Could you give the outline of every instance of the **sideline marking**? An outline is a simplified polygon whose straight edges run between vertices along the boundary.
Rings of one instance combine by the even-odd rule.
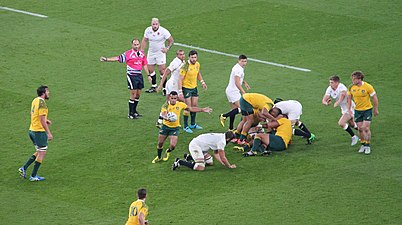
[[[35,13],[24,11],[11,8],[5,7],[0,6],[0,9],[11,11],[19,13],[21,13],[33,16],[44,18],[48,18],[48,16],[43,15]]]
[[[311,70],[309,69],[301,68],[293,66],[287,65],[271,62],[261,60],[252,58],[248,58],[247,57],[248,61],[252,61],[270,65],[285,68],[292,69],[305,72],[311,72]],[[215,50],[211,50],[203,48],[190,45],[183,44],[181,43],[176,43],[175,41],[174,45],[180,46],[188,48],[196,49],[198,50],[216,54],[221,55],[233,57],[238,58],[238,55],[230,54],[222,52],[217,51]]]

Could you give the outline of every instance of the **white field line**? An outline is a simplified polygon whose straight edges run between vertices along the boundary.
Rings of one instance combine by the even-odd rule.
[[[0,6],[0,9],[11,11],[19,13],[21,13],[29,15],[38,17],[43,18],[48,18],[48,16],[43,15],[35,13],[24,11],[11,8],[5,7]]]
[[[257,59],[252,58],[248,58],[247,57],[248,61],[252,61],[270,65],[279,67],[291,69],[306,72],[311,72],[311,70],[309,69],[301,68],[293,66],[286,65],[272,62],[265,61]],[[211,50],[199,47],[193,46],[175,42],[174,45],[180,46],[188,48],[195,49],[202,51],[216,54],[221,55],[238,58],[238,55],[230,54],[222,52],[217,51],[215,50]]]

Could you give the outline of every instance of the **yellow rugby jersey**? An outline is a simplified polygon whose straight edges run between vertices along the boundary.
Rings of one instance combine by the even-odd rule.
[[[279,127],[276,128],[276,132],[275,135],[281,137],[285,143],[286,149],[288,146],[288,144],[291,140],[293,131],[292,128],[291,122],[289,119],[285,118],[280,118],[280,119],[276,121],[279,123]]]
[[[45,100],[39,97],[37,97],[32,101],[31,108],[31,121],[29,130],[34,131],[45,131],[40,121],[40,116],[45,116],[46,120],[48,115],[48,109]]]
[[[139,225],[138,219],[138,215],[142,212],[144,215],[145,220],[148,214],[148,207],[143,200],[137,200],[130,205],[128,219],[126,223],[126,225]]]
[[[271,109],[274,104],[272,100],[266,96],[261,94],[255,93],[247,93],[242,95],[243,99],[245,100],[252,105],[254,109],[261,110],[265,107],[266,108],[269,110]]]
[[[179,127],[180,125],[180,115],[182,110],[187,108],[187,106],[185,103],[177,101],[175,105],[172,105],[168,102],[167,102],[162,106],[161,111],[162,112],[173,112],[177,115],[177,119],[175,122],[171,122],[166,120],[163,120],[163,124],[171,128]]]
[[[184,78],[182,82],[182,87],[192,89],[197,87],[197,80],[198,74],[200,70],[200,63],[197,61],[194,65],[187,61],[185,65],[180,69],[180,76],[184,76]]]
[[[350,87],[349,85],[348,94],[352,96],[355,103],[355,110],[359,110],[362,111],[367,110],[372,108],[373,106],[370,99],[370,96],[373,96],[375,93],[373,86],[366,82],[362,82],[362,86],[353,85],[353,83]]]

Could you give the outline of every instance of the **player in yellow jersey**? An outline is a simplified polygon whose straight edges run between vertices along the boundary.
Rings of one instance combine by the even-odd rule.
[[[267,124],[268,128],[276,130],[276,134],[260,133],[256,134],[254,140],[252,150],[243,154],[245,156],[253,156],[259,154],[266,156],[271,154],[271,151],[281,151],[287,149],[292,137],[292,127],[291,122],[286,115],[280,114],[275,120],[271,121]]]
[[[198,99],[197,80],[201,82],[203,88],[206,90],[207,86],[201,75],[200,70],[200,63],[196,60],[198,60],[198,52],[192,49],[189,53],[189,58],[185,65],[180,69],[180,73],[181,85],[179,82],[179,96],[184,95],[184,100],[187,105],[191,107],[198,107]],[[190,112],[187,110],[183,112],[184,122],[184,130],[188,133],[193,133],[192,129],[202,129],[202,127],[196,124],[195,120],[196,120],[196,112]],[[191,117],[191,122],[189,127],[188,123],[188,119],[189,113]]]
[[[131,204],[129,210],[128,219],[125,225],[144,225],[148,224],[148,220],[147,222],[146,218],[148,215],[148,207],[145,202],[147,196],[147,192],[146,189],[139,189],[137,193],[137,197],[138,199]]]
[[[378,99],[375,91],[372,85],[368,83],[363,81],[365,75],[360,71],[356,71],[351,74],[352,83],[349,87],[348,91],[347,108],[352,116],[353,114],[351,109],[352,103],[352,99],[355,103],[355,111],[354,109],[355,122],[357,123],[360,139],[362,144],[358,152],[361,153],[370,154],[371,150],[370,146],[371,136],[370,126],[372,118],[373,113],[375,117],[379,114],[378,107]]]
[[[47,86],[42,85],[37,89],[37,93],[38,97],[33,100],[31,106],[31,121],[29,131],[29,136],[33,143],[35,147],[35,152],[27,161],[24,166],[20,167],[18,170],[20,174],[23,178],[26,178],[26,171],[29,166],[34,162],[35,162],[30,181],[41,181],[46,179],[37,175],[38,170],[44,159],[48,145],[48,141],[52,140],[53,136],[50,130],[49,126],[52,122],[48,118],[48,109],[45,100],[49,99],[49,95],[50,93]]]
[[[191,112],[204,112],[211,113],[212,109],[208,107],[202,108],[195,107],[191,107],[186,104],[182,102],[177,101],[178,99],[178,94],[175,90],[169,93],[169,98],[170,100],[165,103],[162,107],[161,112],[161,117],[163,118],[163,122],[162,126],[159,130],[157,150],[157,156],[152,160],[152,164],[162,160],[163,145],[168,136],[170,140],[169,148],[166,151],[164,158],[163,156],[163,161],[167,161],[170,157],[170,153],[175,149],[178,139],[180,124],[180,115],[182,110],[187,110]],[[168,113],[174,113],[176,116],[176,118],[172,117],[173,118],[169,117]]]
[[[245,140],[248,132],[253,122],[253,118],[254,110],[257,110],[263,112],[267,115],[269,114],[268,112],[272,107],[274,104],[272,100],[266,96],[261,94],[255,93],[245,93],[240,99],[240,106],[241,112],[243,116],[244,123],[241,130],[240,137],[239,136],[240,142],[238,143],[242,145],[245,144]]]

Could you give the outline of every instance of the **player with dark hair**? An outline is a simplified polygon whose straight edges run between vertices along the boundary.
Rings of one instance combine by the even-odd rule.
[[[140,48],[140,43],[139,39],[135,38],[132,41],[132,49],[125,52],[119,56],[111,57],[110,58],[104,57],[100,57],[100,62],[113,62],[117,61],[121,63],[126,63],[127,67],[127,80],[128,88],[130,91],[129,108],[128,119],[137,119],[143,116],[137,112],[137,106],[139,102],[141,91],[144,87],[144,82],[142,74],[142,70],[143,68],[148,76],[149,72],[147,66],[147,61],[146,57],[144,53]]]
[[[148,215],[148,207],[145,202],[147,196],[147,192],[146,189],[142,188],[137,191],[137,197],[138,199],[131,204],[129,209],[128,220],[127,219],[126,225],[143,225],[148,224],[148,220],[147,222],[146,218]]]
[[[228,131],[225,133],[210,133],[202,134],[198,136],[191,141],[189,145],[189,150],[191,155],[185,155],[185,159],[176,158],[176,159],[172,166],[172,170],[176,170],[178,167],[183,166],[189,167],[191,169],[199,171],[205,170],[205,165],[213,165],[213,159],[209,153],[208,154],[209,150],[213,150],[213,153],[216,160],[228,168],[232,169],[236,168],[236,164],[230,164],[226,157],[224,149],[227,144],[235,137],[234,133],[232,131]]]
[[[352,116],[352,101],[353,99],[356,105],[354,111],[355,121],[358,127],[359,135],[361,142],[361,146],[358,152],[361,153],[370,154],[371,152],[370,144],[371,140],[371,133],[370,128],[372,117],[372,115],[376,116],[379,114],[378,107],[378,99],[375,91],[372,85],[368,83],[363,81],[365,75],[360,71],[356,71],[351,74],[352,83],[349,87],[348,91],[347,108]]]
[[[242,86],[244,84],[245,88],[249,91],[250,87],[244,79],[244,69],[247,64],[247,56],[241,54],[238,58],[238,62],[232,68],[230,76],[228,85],[225,91],[226,95],[231,107],[231,111],[224,114],[221,114],[219,118],[220,122],[223,127],[226,120],[229,116],[229,129],[233,131],[234,125],[235,116],[241,112],[240,107],[240,103],[239,103],[241,96],[246,93]]]
[[[191,112],[202,112],[211,113],[212,109],[208,107],[202,108],[195,107],[191,107],[186,104],[182,102],[178,101],[178,94],[175,90],[169,93],[169,100],[162,107],[161,112],[161,116],[163,119],[162,125],[159,130],[157,150],[157,155],[152,161],[153,164],[161,160],[166,161],[169,159],[171,152],[175,149],[178,139],[180,124],[180,115],[182,110],[187,110]],[[169,147],[166,151],[165,155],[162,159],[163,145],[168,136],[170,139],[170,143]],[[177,117],[173,120],[168,117],[168,113],[174,113]]]
[[[188,105],[192,107],[198,107],[198,97],[197,80],[201,82],[203,88],[206,90],[207,86],[205,82],[202,77],[200,70],[200,63],[196,60],[198,60],[198,52],[194,50],[191,50],[188,55],[189,55],[189,59],[183,66],[180,70],[180,78],[182,82],[179,85],[179,91],[181,88],[184,96],[184,102]],[[202,129],[202,127],[196,124],[196,113],[185,110],[183,114],[184,120],[184,131],[188,133],[193,133],[192,129]],[[191,120],[190,127],[188,124],[188,118],[190,114]]]
[[[35,152],[27,161],[24,166],[18,169],[20,175],[24,178],[26,178],[26,171],[31,164],[35,162],[30,181],[42,181],[46,179],[44,177],[40,177],[37,173],[45,157],[48,146],[48,141],[52,140],[53,136],[50,130],[49,125],[53,123],[48,119],[48,108],[45,101],[49,99],[50,93],[47,86],[41,85],[37,90],[38,97],[33,100],[31,106],[31,121],[29,131],[29,136],[35,147]]]

